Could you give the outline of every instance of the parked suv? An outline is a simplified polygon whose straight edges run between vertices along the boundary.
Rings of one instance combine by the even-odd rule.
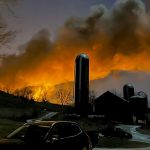
[[[107,127],[100,130],[100,132],[101,134],[107,137],[115,137],[122,138],[131,139],[132,138],[132,134],[129,133],[117,127]]]
[[[92,149],[92,145],[89,136],[81,129],[77,123],[69,121],[34,121],[36,122],[27,123],[20,127],[10,134],[4,139],[0,139],[0,146],[11,146],[11,148],[16,147],[22,147],[24,148],[29,146],[36,146],[34,147],[40,146],[44,147],[45,146],[55,150],[59,148],[63,149],[84,150],[90,150]]]

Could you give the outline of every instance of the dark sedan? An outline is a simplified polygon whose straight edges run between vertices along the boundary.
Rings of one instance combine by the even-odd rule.
[[[20,148],[24,148],[33,146],[36,147],[42,146],[43,147],[45,146],[51,149],[61,149],[80,150],[90,150],[92,149],[92,145],[89,137],[80,127],[77,123],[69,121],[34,121],[36,122],[27,123],[20,127],[10,134],[4,139],[0,139],[0,148],[8,147],[15,148],[19,147]]]

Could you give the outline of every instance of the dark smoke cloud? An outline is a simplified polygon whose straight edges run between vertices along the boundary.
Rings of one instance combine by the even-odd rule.
[[[140,51],[141,50],[141,46],[143,46],[143,42],[147,43],[148,44],[150,38],[149,34],[150,30],[148,26],[150,20],[146,13],[144,3],[141,2],[143,1],[137,0],[118,0],[112,8],[111,10],[108,10],[105,6],[101,5],[93,7],[91,15],[86,18],[81,18],[73,17],[69,19],[66,23],[64,28],[64,32],[61,37],[65,37],[67,38],[63,42],[70,45],[70,43],[76,45],[83,45],[92,48],[93,44],[94,45],[100,44],[101,45],[98,51],[99,52],[100,52],[99,56],[113,56],[117,53],[121,53],[126,55],[133,54]],[[147,41],[142,41],[144,37]],[[66,37],[66,31],[68,36]]]
[[[24,82],[27,81],[22,78],[28,78],[29,75],[34,73],[35,72],[36,74],[36,69],[38,69],[40,65],[46,58],[49,54],[49,53],[52,48],[52,44],[49,39],[50,34],[49,33],[47,30],[42,30],[36,34],[25,46],[24,44],[25,49],[26,50],[22,51],[20,55],[10,55],[3,58],[2,61],[0,75],[0,82],[10,84],[15,83],[14,79],[15,80],[16,78],[16,82]],[[21,80],[21,81],[19,80],[20,78]]]

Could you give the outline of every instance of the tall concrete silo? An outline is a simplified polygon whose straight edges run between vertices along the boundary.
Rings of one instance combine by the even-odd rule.
[[[89,96],[89,59],[87,55],[85,54],[81,54],[77,56],[75,62],[75,106],[76,112],[82,115],[86,115],[88,112]]]
[[[124,84],[123,91],[124,99],[129,100],[130,97],[134,96],[134,88],[132,84],[126,84],[125,86]]]

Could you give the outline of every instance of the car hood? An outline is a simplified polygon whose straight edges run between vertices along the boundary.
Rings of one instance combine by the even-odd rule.
[[[0,139],[0,145],[24,145],[24,141],[19,139],[13,139],[3,138],[5,139]]]

